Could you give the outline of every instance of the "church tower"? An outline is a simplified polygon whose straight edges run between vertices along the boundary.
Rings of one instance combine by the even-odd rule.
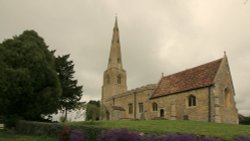
[[[117,94],[123,93],[123,92],[127,91],[127,83],[126,72],[123,68],[122,62],[121,49],[119,35],[119,30],[118,26],[117,17],[115,18],[115,22],[113,30],[113,35],[112,39],[110,52],[109,56],[107,69],[105,71],[103,77],[102,96],[102,103],[105,104],[105,100],[106,100]],[[112,107],[114,105],[113,103]]]

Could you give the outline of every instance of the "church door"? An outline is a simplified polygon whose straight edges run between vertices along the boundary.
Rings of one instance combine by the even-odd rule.
[[[164,117],[164,109],[161,109],[160,112],[160,117]]]

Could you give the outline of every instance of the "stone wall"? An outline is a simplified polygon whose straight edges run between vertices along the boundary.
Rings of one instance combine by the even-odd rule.
[[[104,100],[113,96],[117,94],[122,93],[127,91],[127,83],[126,72],[127,71],[114,68],[113,68],[106,70],[104,73],[103,78],[102,95],[102,99],[104,99]],[[118,74],[119,76],[120,74],[121,80],[120,84],[116,82],[118,81],[117,78]]]
[[[176,120],[183,120],[186,118],[185,117],[189,120],[204,121],[208,121],[208,87],[204,88],[189,91],[180,93],[152,99],[148,105],[152,105],[153,101],[154,102],[158,104],[158,111],[152,111],[151,107],[150,110],[149,118],[152,119],[157,118],[155,117],[160,117],[160,109],[164,110],[164,118],[172,120],[178,119]],[[192,95],[196,97],[196,106],[189,106],[188,103],[188,97]]]
[[[107,109],[111,114],[111,119],[128,119],[126,118],[133,119],[147,119],[145,120],[153,119],[162,118],[174,120],[183,120],[184,116],[188,116],[188,120],[208,121],[208,88],[204,88],[185,92],[157,98],[152,100],[148,98],[150,98],[156,86],[157,85],[148,85],[143,87],[131,90],[121,94],[112,97],[105,101],[105,106],[106,104]],[[196,97],[196,106],[188,107],[188,96],[192,95]],[[122,114],[112,110],[111,106],[117,106],[122,107],[126,110]],[[153,111],[152,106],[153,103],[157,103],[158,107],[158,111]],[[144,108],[143,112],[139,112],[139,103],[143,103],[143,108]],[[129,104],[133,104],[133,112],[129,114]],[[164,116],[160,118],[160,111],[164,109]]]
[[[146,114],[148,109],[147,104],[149,101],[149,97],[151,97],[151,95],[156,86],[155,84],[151,84],[139,88],[133,89],[124,93],[119,94],[111,97],[104,101],[104,106],[107,108],[105,109],[111,113],[112,117],[110,119],[118,119],[116,118],[125,119],[149,119],[145,116],[148,114]],[[123,113],[123,117],[117,117],[116,114],[113,113],[118,111],[112,111],[112,106],[118,106],[124,108],[125,110]],[[139,103],[143,103],[144,108],[144,112],[140,113],[139,110]],[[129,104],[132,104],[133,108],[132,111],[134,112],[130,113],[129,112]],[[114,117],[113,118],[112,116],[116,116]],[[119,116],[121,115],[120,113]]]
[[[157,86],[154,84],[148,85],[118,94],[110,97],[102,101],[106,111],[108,111],[103,113],[109,113],[108,115],[106,114],[107,119],[113,120],[126,119],[146,119],[146,120],[162,118],[172,120],[186,120],[184,119],[199,121],[205,121],[221,123],[231,123],[238,124],[238,112],[236,108],[236,104],[234,98],[235,95],[229,67],[226,56],[223,60],[217,73],[214,82],[216,84],[206,87],[197,89],[169,95],[152,99],[149,99]],[[195,97],[196,101],[196,106],[189,106],[188,100],[191,95]],[[113,106],[123,107],[124,111],[113,110],[112,107]],[[157,103],[157,111],[153,111],[153,103]],[[143,111],[139,111],[139,103],[143,104]],[[133,112],[129,113],[129,104],[133,105],[132,106],[132,111]]]
[[[238,112],[236,107],[236,103],[234,99],[235,93],[230,72],[230,70],[227,59],[225,57],[219,69],[215,79],[215,85],[213,88],[213,102],[212,100],[213,106],[213,112],[214,116],[213,120],[214,122],[223,123],[231,123],[238,124]]]

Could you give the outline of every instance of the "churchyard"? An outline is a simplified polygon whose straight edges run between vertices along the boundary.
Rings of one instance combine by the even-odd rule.
[[[13,141],[11,140],[20,141],[52,141],[56,140],[65,141],[69,140],[72,141],[109,141],[111,136],[115,138],[114,141],[121,141],[118,139],[122,139],[134,141],[146,141],[150,138],[155,138],[151,141],[163,141],[160,139],[173,138],[180,140],[184,138],[189,139],[196,141],[197,140],[202,141],[208,139],[212,139],[212,141],[246,141],[250,140],[250,125],[244,125],[224,124],[203,122],[193,121],[183,121],[161,120],[121,120],[117,121],[96,121],[92,122],[88,121],[80,122],[54,123],[46,123],[38,122],[22,121],[18,123],[16,130],[7,132],[2,130],[0,132],[0,141]],[[237,137],[245,137],[240,140],[235,138]]]

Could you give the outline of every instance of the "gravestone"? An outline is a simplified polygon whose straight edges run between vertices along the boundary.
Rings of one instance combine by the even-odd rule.
[[[0,130],[3,130],[4,128],[3,119],[0,115]]]

